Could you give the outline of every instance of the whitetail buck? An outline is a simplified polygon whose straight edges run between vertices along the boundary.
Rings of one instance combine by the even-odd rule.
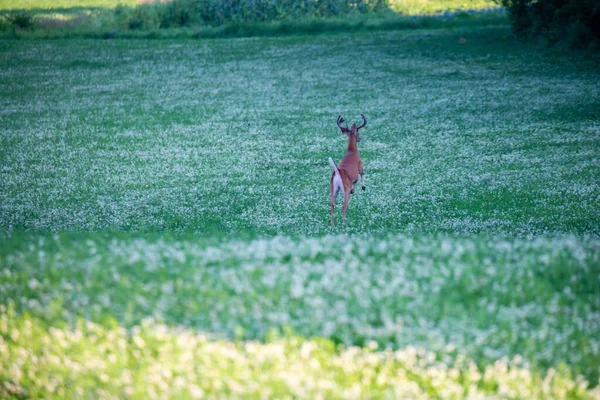
[[[329,161],[334,171],[331,178],[330,185],[331,215],[331,226],[334,226],[334,208],[338,192],[341,190],[344,197],[343,210],[343,223],[346,224],[346,214],[347,208],[350,198],[350,194],[354,193],[354,185],[358,180],[359,174],[361,178],[362,189],[365,190],[363,165],[358,153],[357,143],[360,142],[359,129],[363,128],[367,123],[365,116],[361,114],[364,123],[358,127],[354,122],[350,128],[340,126],[344,121],[340,114],[337,120],[337,124],[343,134],[348,135],[348,143],[347,152],[338,166],[330,156]]]

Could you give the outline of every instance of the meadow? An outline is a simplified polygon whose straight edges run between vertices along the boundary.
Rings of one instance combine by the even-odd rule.
[[[0,40],[0,396],[18,398],[566,398],[597,398],[600,361],[600,123],[600,57],[595,53],[540,49],[514,40],[507,23],[457,26],[452,29],[428,29],[209,40]],[[356,121],[362,112],[368,119],[359,147],[366,173],[366,190],[352,195],[346,227],[341,224],[340,201],[335,227],[329,227],[329,157],[340,160],[347,142],[334,123],[339,114]]]

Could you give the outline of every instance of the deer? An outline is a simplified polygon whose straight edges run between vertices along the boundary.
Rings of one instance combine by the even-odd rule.
[[[363,125],[357,126],[355,122],[349,129],[347,124],[343,127],[344,120],[341,115],[338,116],[337,125],[340,129],[348,138],[347,152],[338,166],[329,156],[329,162],[333,170],[330,182],[331,220],[331,226],[334,227],[334,215],[335,201],[340,190],[344,196],[343,209],[343,223],[346,224],[346,215],[348,204],[350,200],[350,194],[354,194],[354,185],[358,180],[360,174],[362,190],[365,190],[363,165],[358,152],[357,144],[360,140],[359,130],[367,124],[367,120],[362,113]]]

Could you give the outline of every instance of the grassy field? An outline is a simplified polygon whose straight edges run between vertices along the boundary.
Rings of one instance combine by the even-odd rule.
[[[507,25],[433,30],[345,33],[287,37],[191,41],[98,40],[0,41],[0,354],[0,394],[6,397],[113,398],[283,397],[366,398],[594,398],[599,396],[600,336],[600,123],[600,57],[596,54],[541,51],[515,42]],[[334,124],[338,114],[357,121],[361,112],[369,118],[359,147],[365,167],[367,189],[352,195],[347,226],[328,227],[329,156],[341,160],[347,143]]]

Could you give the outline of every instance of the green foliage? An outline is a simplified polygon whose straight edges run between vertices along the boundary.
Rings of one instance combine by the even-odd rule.
[[[163,28],[186,27],[199,22],[200,18],[198,14],[198,7],[195,0],[174,0],[166,3],[160,7],[159,18],[159,27]]]
[[[162,28],[169,26],[171,19],[167,18],[161,20],[155,9],[148,9],[134,14],[133,9],[123,8],[120,13],[83,15],[58,20],[54,17],[40,18],[36,23],[36,28],[31,31],[22,31],[19,36],[29,39],[68,38],[85,38],[160,39],[246,37],[258,36],[263,37],[303,34],[322,34],[328,32],[350,32],[428,29],[463,28],[469,27],[502,26],[507,24],[506,17],[502,14],[491,13],[468,15],[463,13],[452,17],[432,16],[409,17],[398,14],[388,13],[375,15],[371,14],[357,14],[350,16],[323,18],[308,18],[288,19],[271,22],[261,22],[231,23],[219,26],[197,26],[178,28],[175,22],[172,28]],[[11,27],[6,22],[4,32]],[[0,17],[0,33],[2,30],[2,17]],[[55,29],[56,27],[68,29]]]
[[[114,10],[114,19],[117,25],[120,29],[131,30],[151,29],[157,27],[160,19],[157,9],[149,5],[144,5],[136,7],[130,7],[119,5]]]
[[[5,20],[12,26],[13,30],[28,30],[32,29],[34,25],[33,20],[33,14],[27,11],[12,11],[4,16]]]
[[[373,399],[406,398],[422,400],[434,398],[571,399],[594,399],[600,394],[598,390],[588,388],[588,383],[565,366],[540,374],[525,363],[521,356],[480,367],[471,359],[458,355],[451,349],[440,352],[434,352],[422,347],[409,346],[395,351],[379,351],[376,343],[371,342],[365,347],[338,347],[329,340],[319,338],[307,339],[289,334],[263,342],[255,341],[243,342],[211,338],[202,332],[160,325],[150,319],[128,330],[116,324],[104,326],[80,319],[70,327],[49,327],[37,318],[16,315],[10,307],[0,306],[0,397],[15,399],[133,398],[138,399],[155,398],[168,399],[227,398],[241,399],[322,398],[330,399],[367,398]]]
[[[0,0],[0,10],[13,10],[58,9],[67,9],[74,8],[78,9],[85,8],[113,8],[119,5],[127,5],[134,6],[140,3],[140,0]]]
[[[386,5],[394,11],[407,15],[425,15],[466,10],[483,10],[497,7],[494,0],[390,0],[378,0],[380,5]],[[0,10],[49,10],[88,9],[113,9],[120,5],[135,7],[140,4],[141,0],[0,0]],[[319,8],[312,3],[317,3],[317,1],[310,2],[305,0],[301,2],[293,2],[289,0],[271,1],[260,0],[252,1],[245,0],[243,8],[249,9],[255,6],[263,10],[271,8],[288,9],[292,8],[307,9]],[[373,2],[360,1],[353,1],[357,5],[352,8],[368,9],[373,7]],[[177,3],[186,3],[195,2],[197,7],[201,5],[202,0],[190,0]],[[331,7],[332,1],[326,1],[322,4],[329,4],[329,8],[340,8],[341,2],[336,2],[337,6]],[[229,0],[230,5],[235,3]],[[214,5],[218,3],[213,0]],[[345,4],[352,4],[350,1]],[[259,12],[264,15],[264,11]]]
[[[174,0],[169,2],[140,5],[125,12],[126,7],[120,6],[115,9],[115,13],[122,19],[125,14],[129,20],[126,25],[133,29],[158,27],[163,28],[186,27],[199,24],[217,26],[231,24],[280,21],[284,19],[305,18],[322,18],[355,14],[361,14],[379,11],[386,9],[385,2],[381,0],[371,2],[350,0],[301,1],[289,0],[285,1],[255,0]],[[155,15],[156,19],[147,18],[148,15]]]
[[[196,24],[200,21],[194,1],[189,0],[176,0],[163,3],[158,3],[142,4],[135,7],[131,7],[119,5],[114,10],[114,19],[118,28],[126,30],[149,30],[163,28],[174,28],[187,27]]]
[[[443,353],[450,344],[483,366],[502,358],[521,356],[542,370],[565,362],[574,371],[595,383],[600,356],[597,346],[600,324],[596,316],[600,306],[600,241],[572,237],[509,240],[476,235],[466,238],[426,235],[391,235],[375,238],[363,236],[331,236],[295,239],[284,237],[251,240],[172,237],[161,235],[87,233],[80,235],[19,234],[13,238],[4,238],[5,247],[0,249],[0,304],[12,304],[17,312],[35,315],[54,327],[82,318],[101,324],[115,319],[127,329],[150,317],[170,326],[182,326],[241,340],[273,338],[273,331],[288,327],[304,337],[321,336],[346,345],[364,345],[371,341],[393,349],[419,345]]]
[[[7,20],[5,16],[0,15],[0,32],[5,32],[11,29],[11,25],[9,21]]]
[[[500,0],[507,9],[514,29],[518,34],[526,36],[538,36],[550,44],[565,42],[574,47],[580,47],[585,46],[593,40],[600,40],[600,3],[596,0]]]
[[[380,11],[387,8],[387,2],[383,0],[368,1],[364,0],[323,0],[319,1],[303,0],[284,0],[280,1],[260,0],[211,0],[205,1],[201,0],[197,2],[200,18],[204,23],[220,25],[231,22],[275,21],[287,18],[310,17],[327,17],[369,12]]]
[[[180,28],[179,36],[209,37],[224,36],[255,36],[291,33],[306,33],[361,29],[389,29],[397,24],[403,27],[421,25],[424,20],[414,21],[405,15],[426,15],[437,14],[440,20],[433,23],[440,25],[448,14],[461,10],[484,10],[490,7],[490,0],[436,0],[425,3],[418,0],[403,1],[371,0],[276,1],[266,0],[175,0],[164,2],[150,2],[140,4],[136,1],[91,0],[79,3],[66,0],[51,3],[44,0],[20,1],[6,5],[0,0],[0,10],[26,10],[35,16],[32,26],[37,32],[26,37],[68,37],[72,36],[99,37],[172,37],[175,29]],[[158,32],[165,29],[172,32]]]

